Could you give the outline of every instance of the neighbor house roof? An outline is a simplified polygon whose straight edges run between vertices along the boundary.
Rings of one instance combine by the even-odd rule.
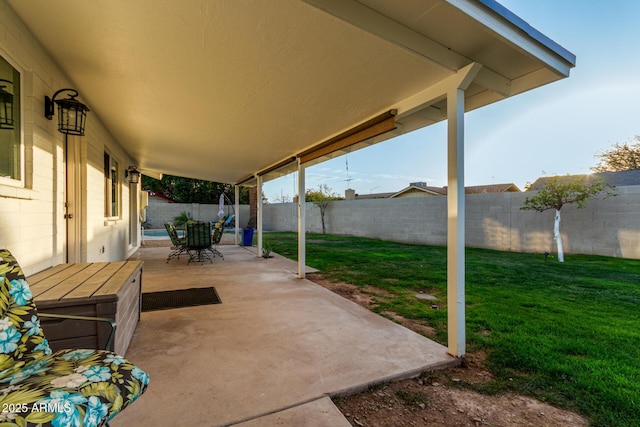
[[[359,195],[361,194],[356,194],[355,198],[356,200],[373,199],[387,198],[396,193],[390,192],[386,192],[382,193],[375,193],[367,194]]]
[[[388,197],[393,198],[401,197],[410,193],[417,193],[422,194],[426,196],[431,195],[446,195],[446,190],[441,187],[437,187],[427,186],[426,183],[413,183]]]
[[[627,186],[640,185],[640,168],[635,170],[597,173],[596,176],[599,176],[604,179],[608,183],[613,186]]]
[[[365,195],[356,195],[356,199],[392,198],[396,198],[401,197],[410,193],[419,193],[425,196],[433,195],[434,196],[447,195],[447,187],[442,187],[428,186],[423,182],[415,182],[417,183],[412,183],[407,187],[397,192],[387,193],[377,193]],[[513,192],[522,192],[514,183],[506,183],[502,184],[495,184],[472,186],[465,186],[465,194],[479,194],[490,193]]]
[[[148,193],[149,197],[154,197],[158,199],[163,200],[170,203],[175,203],[175,200],[161,193],[149,190],[143,190]]]
[[[636,170],[618,171],[589,174],[568,175],[553,177],[541,177],[528,186],[527,191],[537,190],[544,186],[549,181],[554,178],[557,178],[561,180],[566,180],[573,179],[577,177],[599,177],[605,180],[609,185],[616,186],[627,186],[640,185],[640,169]]]
[[[88,127],[102,123],[146,175],[162,173],[235,184],[258,174],[268,180],[292,169],[299,154],[383,113],[393,112],[393,126],[314,159],[318,162],[446,119],[446,98],[432,96],[441,84],[473,65],[479,70],[464,92],[466,112],[567,77],[576,57],[493,0],[304,0],[256,1],[6,0],[4,7],[10,7],[36,38],[80,93],[79,99],[89,106]],[[66,87],[67,83],[52,75],[50,85]]]
[[[503,184],[495,184],[472,186],[465,186],[465,194],[477,194],[492,193],[515,192],[522,192],[515,184],[511,183],[505,183]]]

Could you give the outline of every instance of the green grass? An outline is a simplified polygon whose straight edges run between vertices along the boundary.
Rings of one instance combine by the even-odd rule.
[[[640,425],[640,261],[587,255],[567,255],[564,264],[550,258],[546,263],[542,254],[525,254],[476,249],[466,249],[466,308],[468,352],[484,349],[495,380],[481,385],[466,385],[486,393],[511,391],[529,395],[559,406],[575,410],[588,417],[594,426],[625,426]],[[404,317],[426,321],[437,330],[436,340],[446,345],[446,248],[403,244],[355,237],[307,235],[307,264],[320,270],[332,281],[342,281],[361,286],[374,286],[392,293],[392,297],[380,300],[377,311],[394,311]],[[297,255],[297,235],[292,233],[268,233],[263,237],[277,253],[295,259]],[[433,310],[431,302],[414,298],[416,291],[424,291],[438,297],[439,310]]]

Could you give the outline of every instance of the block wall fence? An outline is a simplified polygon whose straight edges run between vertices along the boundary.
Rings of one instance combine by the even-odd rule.
[[[201,221],[218,221],[217,214],[219,210],[218,204],[199,204],[195,203],[191,204],[175,203],[150,203],[146,208],[146,221],[143,226],[148,229],[164,229],[164,222],[174,222],[174,218],[184,212],[190,213],[193,219]],[[249,205],[240,205],[240,225],[244,227],[249,219]],[[225,204],[224,209],[225,215],[233,214],[233,209]]]
[[[435,196],[390,199],[346,200],[331,202],[325,214],[325,223],[329,234],[353,235],[414,244],[446,246],[447,232],[447,197]],[[617,187],[618,196],[606,199],[593,198],[580,210],[574,205],[567,205],[562,208],[561,231],[566,254],[577,253],[640,259],[640,186]],[[520,210],[528,193],[501,193],[493,194],[466,195],[466,246],[517,252],[556,253],[553,237],[554,210],[538,212]],[[297,209],[294,203],[264,204],[263,222],[265,231],[297,231]],[[147,216],[155,228],[163,228],[163,221],[172,214],[168,220],[190,207],[201,216],[196,219],[212,220],[217,212],[217,205],[158,204],[149,206]],[[321,233],[322,229],[319,208],[307,202],[306,211],[307,232]],[[240,226],[245,226],[248,219],[248,206],[242,206]]]

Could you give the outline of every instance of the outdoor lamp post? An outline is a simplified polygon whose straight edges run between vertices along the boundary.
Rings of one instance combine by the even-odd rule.
[[[6,90],[6,85],[0,83],[0,125],[0,129],[6,129],[10,130],[14,129],[14,111],[13,107],[14,103],[14,95]],[[7,83],[13,85],[13,82],[4,79],[0,79],[0,82]]]
[[[84,131],[86,119],[86,113],[90,110],[86,105],[75,99],[79,95],[77,91],[73,89],[61,89],[54,93],[52,99],[45,95],[45,117],[50,120],[53,120],[54,110],[54,101],[58,106],[58,131],[65,134],[77,135],[81,136],[84,135]],[[72,93],[66,99],[55,99],[63,91],[68,91]]]

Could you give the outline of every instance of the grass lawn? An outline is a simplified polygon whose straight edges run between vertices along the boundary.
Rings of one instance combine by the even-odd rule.
[[[466,249],[467,337],[469,351],[486,350],[488,365],[497,379],[473,388],[486,393],[512,391],[532,396],[560,406],[576,410],[589,418],[594,426],[640,426],[640,261],[606,257],[568,254],[563,264],[551,257],[546,263],[543,254],[526,254],[477,249]],[[388,291],[396,295],[380,304],[378,311],[391,310],[407,318],[427,320],[438,332],[436,340],[446,345],[446,248],[405,244],[353,237],[308,234],[307,239],[307,264],[322,271],[333,281],[342,281],[360,286],[371,285]],[[297,255],[297,236],[293,233],[266,233],[263,240],[277,253],[295,259]],[[439,310],[431,309],[432,302],[414,298],[418,290],[438,297]]]

